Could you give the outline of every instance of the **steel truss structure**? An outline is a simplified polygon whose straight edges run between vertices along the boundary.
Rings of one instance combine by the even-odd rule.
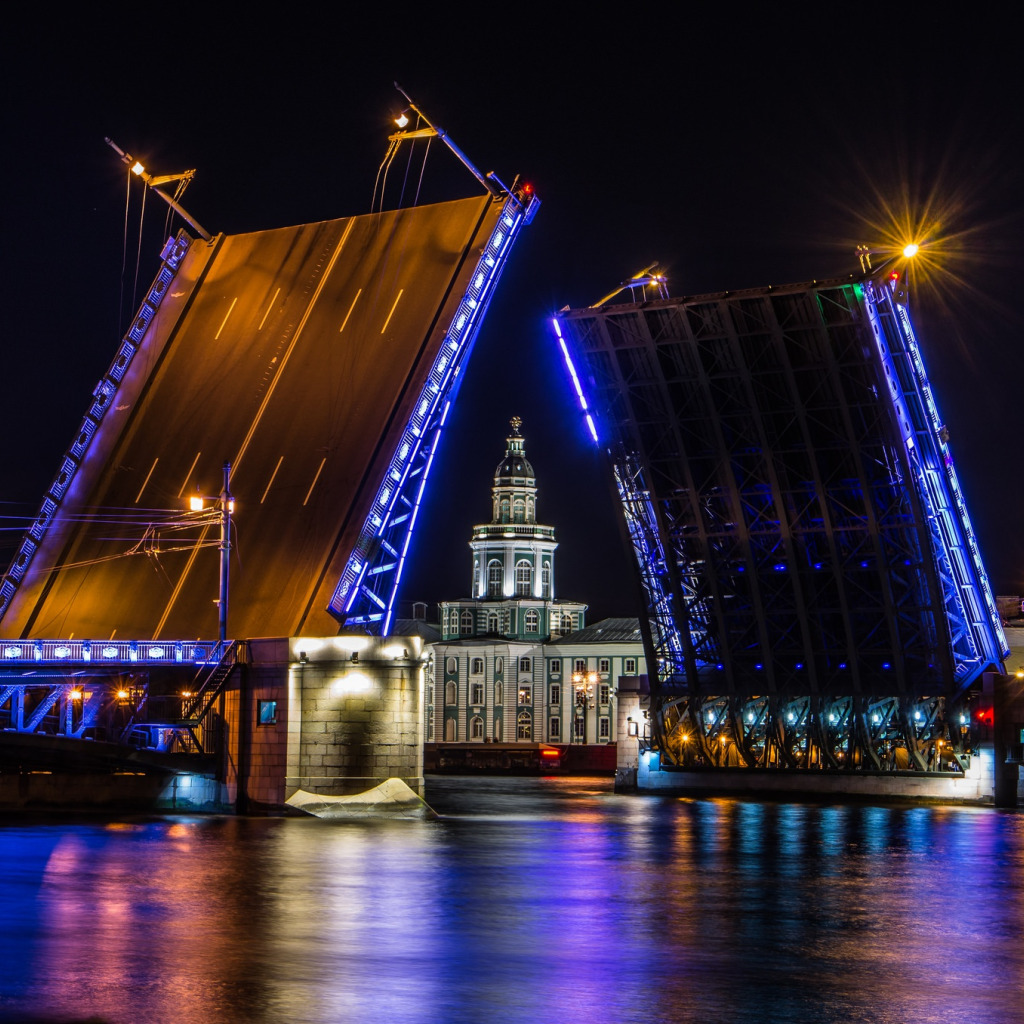
[[[554,323],[591,433],[608,452],[645,598],[645,642],[652,687],[653,740],[665,763],[928,769],[958,760],[969,742],[963,705],[984,671],[999,670],[1008,651],[990,590],[898,277],[864,278],[562,312]]]

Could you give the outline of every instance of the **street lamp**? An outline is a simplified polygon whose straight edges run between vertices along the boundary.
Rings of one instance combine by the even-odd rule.
[[[578,670],[573,673],[572,680],[574,691],[574,732],[581,742],[586,742],[586,713],[588,705],[593,708],[594,686],[598,679],[598,673],[594,671]]]
[[[907,260],[913,259],[920,251],[920,244],[911,241],[900,249],[895,249],[891,247],[872,247],[865,245],[856,246],[856,254],[859,260],[862,272],[866,274],[875,270],[879,270],[898,255]],[[872,267],[871,257],[880,255],[886,257],[877,268]]]
[[[230,534],[231,516],[234,510],[234,499],[229,490],[231,467],[230,462],[224,462],[223,467],[223,483],[221,493],[216,498],[205,498],[198,493],[190,498],[190,510],[194,512],[204,512],[206,501],[216,501],[219,506],[220,538],[218,547],[220,554],[220,573],[218,606],[220,650],[223,655],[227,634],[227,618],[228,612],[230,552],[231,547]]]

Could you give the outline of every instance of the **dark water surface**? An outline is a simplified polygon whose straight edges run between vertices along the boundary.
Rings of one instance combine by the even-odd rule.
[[[0,822],[0,1020],[147,1022],[556,1022],[714,1022],[770,1024],[837,1022],[1012,1024],[1024,1020],[1024,813],[959,808],[814,805],[616,797],[605,779],[444,779],[430,779],[428,796],[441,820],[340,824],[309,820],[182,817],[102,822]]]

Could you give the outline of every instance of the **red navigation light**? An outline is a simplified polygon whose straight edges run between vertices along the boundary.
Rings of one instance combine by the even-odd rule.
[[[534,191],[534,188],[531,183],[528,182],[523,184],[522,189],[523,193],[527,195],[532,195]]]
[[[890,279],[895,282],[899,280],[899,273],[895,270],[890,273]]]

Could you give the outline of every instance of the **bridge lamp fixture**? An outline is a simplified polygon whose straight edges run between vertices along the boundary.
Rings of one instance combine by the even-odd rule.
[[[77,688],[75,688],[70,691],[69,697],[73,702],[77,702],[82,700],[83,694],[81,690]]]
[[[406,127],[409,123],[409,118],[407,114],[407,110],[403,110],[398,116],[394,118],[394,122],[397,127],[401,129]]]

